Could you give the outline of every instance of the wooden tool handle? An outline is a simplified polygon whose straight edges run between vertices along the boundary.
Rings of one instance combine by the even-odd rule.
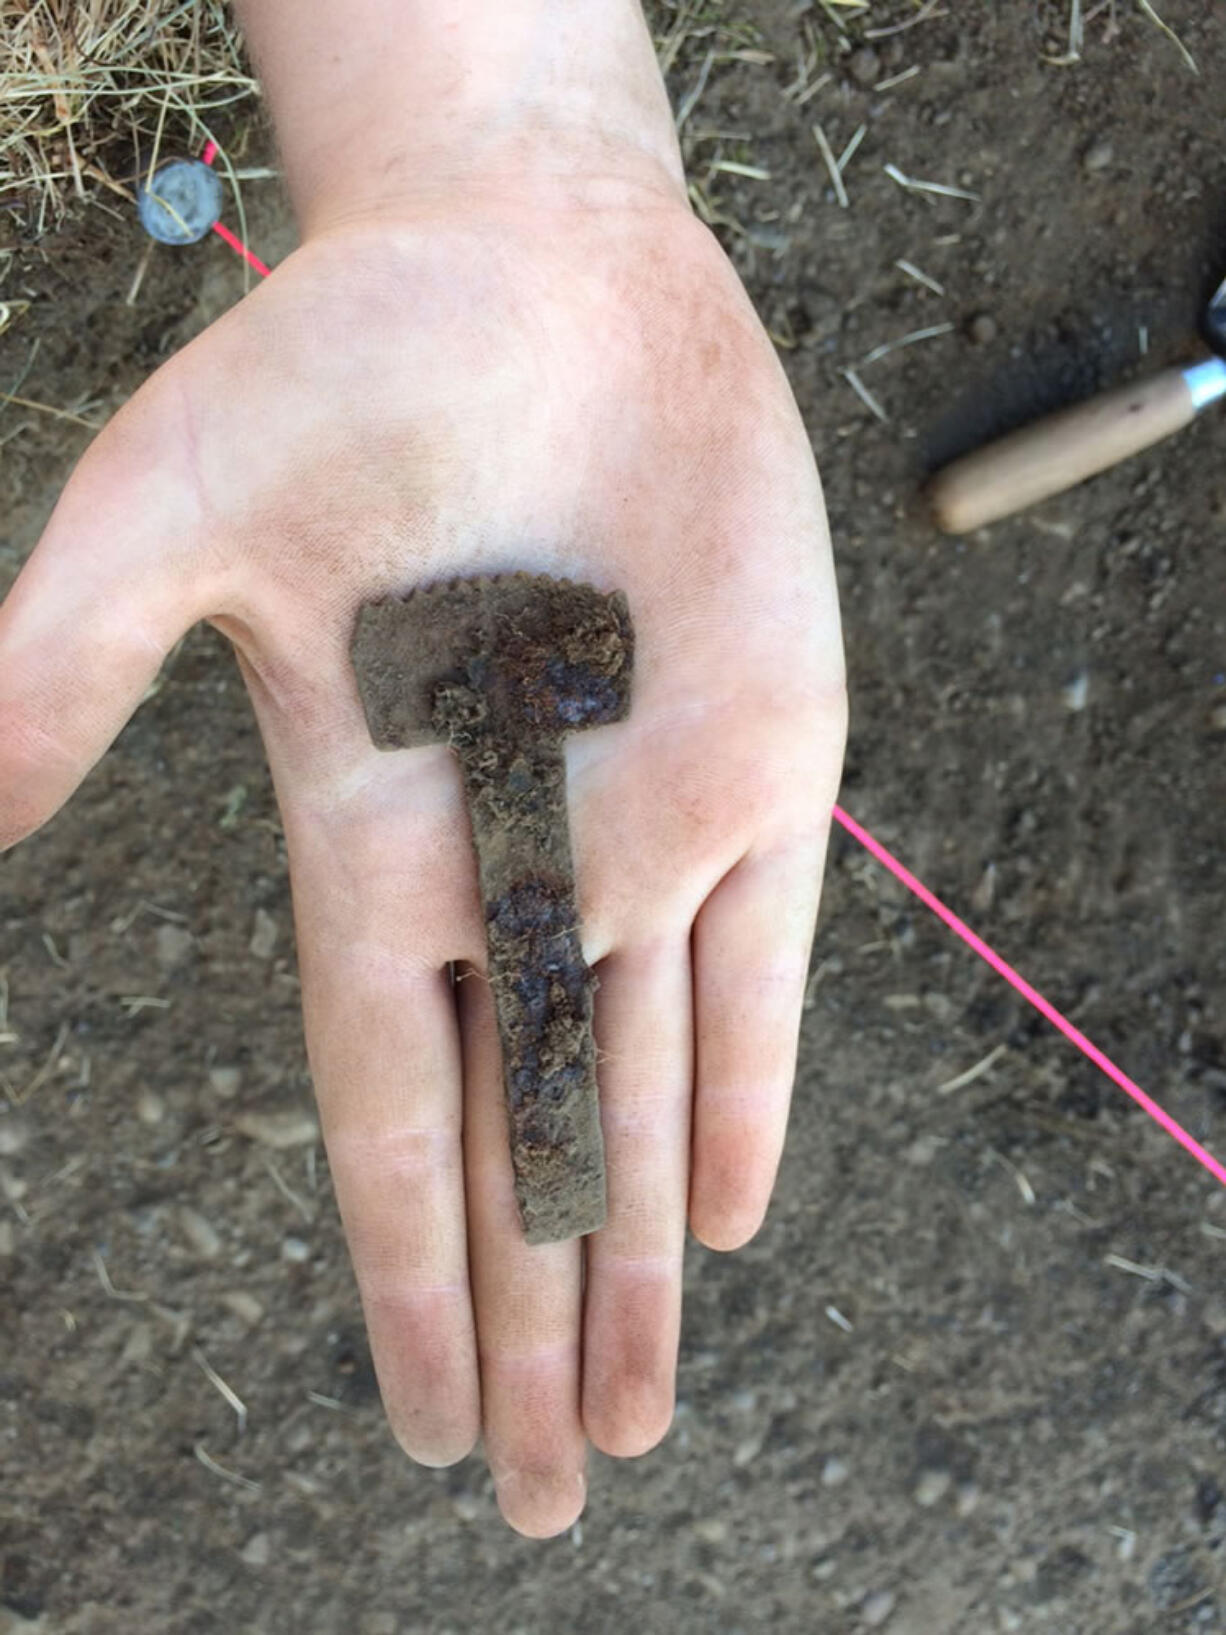
[[[964,534],[1063,491],[1154,444],[1191,422],[1198,409],[1183,369],[1173,368],[1127,388],[1117,390],[1053,415],[953,462],[935,477],[928,491],[937,526],[951,534]]]

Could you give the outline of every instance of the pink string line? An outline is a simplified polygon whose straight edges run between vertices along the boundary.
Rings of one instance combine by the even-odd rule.
[[[1028,982],[897,860],[887,849],[837,804],[832,816],[892,874],[1002,977],[1191,1155],[1221,1184],[1226,1187],[1226,1168],[1201,1145]]]
[[[213,225],[213,231],[238,254],[249,263],[258,274],[265,277],[270,275],[271,269],[261,260],[226,227],[222,223],[218,222]]]
[[[991,948],[847,812],[837,805],[832,809],[835,820],[910,891],[1137,1104],[1155,1122],[1198,1161],[1221,1185],[1226,1186],[1226,1168],[1011,966]],[[271,270],[220,222],[212,229],[262,276],[268,276]],[[212,164],[218,148],[210,139],[202,153],[202,163]]]
[[[226,227],[222,223],[218,222],[213,225],[213,231],[260,275],[266,277],[270,275],[271,269],[244,244]],[[201,161],[206,165],[212,165],[218,150],[217,145],[211,138],[206,144],[201,154]]]

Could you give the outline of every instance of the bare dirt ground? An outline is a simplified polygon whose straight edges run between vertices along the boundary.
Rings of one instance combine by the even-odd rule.
[[[21,1104],[0,1097],[0,1623],[2,1635],[442,1635],[448,1631],[888,1631],[890,1635],[1138,1635],[1226,1629],[1226,1196],[846,839],[833,843],[792,1130],[776,1203],[760,1239],[737,1257],[691,1252],[676,1424],[662,1448],[635,1464],[595,1460],[588,1513],[570,1537],[530,1545],[502,1527],[479,1459],[440,1473],[409,1466],[385,1429],[312,1109],[300,1033],[284,847],[255,729],[226,644],[198,631],[68,810],[0,863],[0,1070]],[[666,49],[694,183],[781,348],[821,459],[836,542],[852,682],[853,724],[844,801],[1204,1141],[1226,1154],[1226,610],[1222,599],[1226,482],[1221,413],[1074,494],[961,544],[935,534],[916,496],[931,464],[1040,408],[1190,354],[1199,306],[1226,266],[1226,29],[1208,0],[1164,0],[1200,75],[1131,0],[1091,11],[1082,61],[1066,65],[1067,0],[946,0],[912,29],[865,43],[862,33],[914,17],[910,0],[874,0],[842,48],[828,7],[758,0],[693,9]],[[156,254],[134,306],[124,301],[144,245],[133,223],[98,206],[35,246],[14,239],[0,296],[32,303],[0,341],[0,384],[53,406],[111,405],[243,290],[240,265],[220,243]],[[87,433],[11,404],[0,415],[0,589],[12,581]],[[274,263],[293,240],[274,182],[249,187],[253,243]],[[863,125],[840,207],[811,131],[817,123],[838,155]],[[972,200],[905,191],[885,165],[975,196]],[[943,323],[949,331],[866,363],[877,346]],[[841,373],[854,367],[889,419],[870,414]],[[246,1404],[243,1426],[214,1374]]]

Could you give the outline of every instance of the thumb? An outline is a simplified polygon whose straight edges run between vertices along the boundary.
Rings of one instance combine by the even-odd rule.
[[[181,458],[170,457],[176,441],[152,394],[141,394],[116,415],[87,451],[64,490],[41,539],[0,607],[0,851],[45,823],[69,797],[132,715],[174,643],[204,610],[197,504]]]

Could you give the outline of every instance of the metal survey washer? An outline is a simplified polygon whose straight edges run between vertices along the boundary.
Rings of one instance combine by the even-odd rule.
[[[214,170],[198,160],[177,159],[160,166],[151,178],[137,186],[137,209],[143,228],[158,242],[175,245],[194,243],[202,240],[220,219],[223,203],[222,183]]]

